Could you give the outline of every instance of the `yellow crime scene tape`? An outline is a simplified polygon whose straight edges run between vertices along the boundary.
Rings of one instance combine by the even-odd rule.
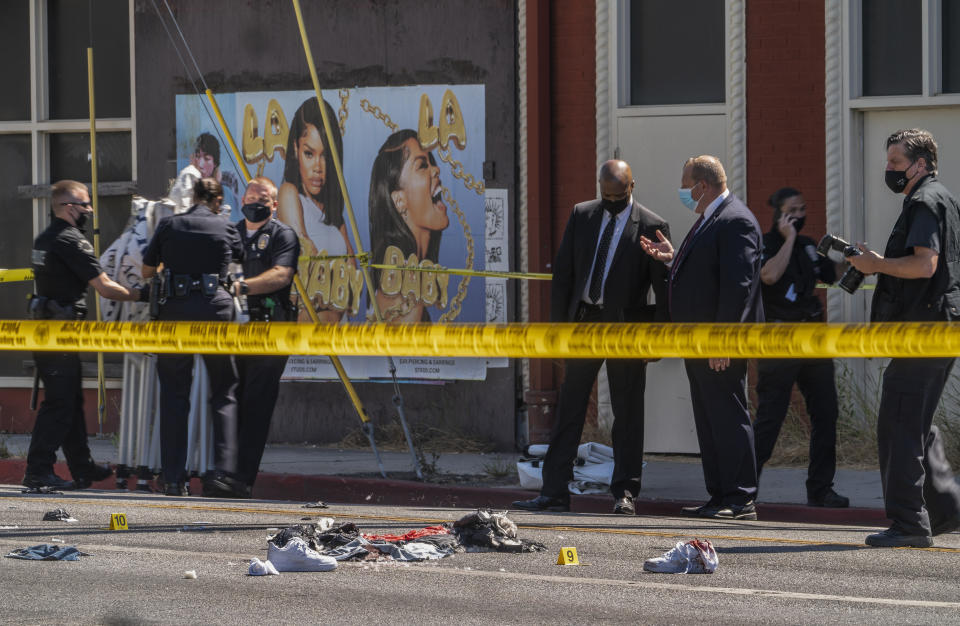
[[[33,270],[31,269],[0,269],[0,283],[15,282],[29,281],[34,279]]]
[[[951,357],[960,354],[960,323],[796,324],[548,324],[544,323],[495,325],[479,324],[300,324],[292,322],[249,323],[207,322],[90,322],[0,320],[0,350],[297,355],[381,356],[385,354],[426,357],[594,358],[696,358],[719,357],[754,358],[913,357]]]
[[[456,269],[437,267],[403,267],[391,265],[365,263],[361,255],[352,255],[329,255],[303,256],[299,257],[299,261],[317,261],[347,259],[358,259],[362,263],[371,268],[386,270],[415,271],[479,277],[538,280],[552,280],[552,274],[546,273],[516,272]],[[34,278],[32,269],[0,269],[0,283],[28,281]],[[830,288],[840,288],[835,285],[830,285],[823,283],[818,283],[815,287],[819,289]],[[874,284],[864,284],[858,288],[862,290],[871,290],[876,288]]]

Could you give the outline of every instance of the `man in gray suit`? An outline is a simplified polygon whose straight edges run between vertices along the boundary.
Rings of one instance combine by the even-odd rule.
[[[647,256],[640,244],[641,237],[669,236],[668,225],[664,220],[635,201],[632,195],[634,183],[630,166],[623,161],[611,160],[603,164],[598,174],[601,198],[576,205],[567,224],[554,265],[551,299],[551,321],[584,323],[666,321],[666,265]],[[556,420],[551,435],[549,449],[543,464],[543,486],[537,499],[513,502],[516,507],[527,510],[568,511],[570,502],[568,484],[573,477],[573,465],[582,433],[590,395],[603,359],[567,359],[565,363],[565,377],[560,389]],[[641,359],[616,359],[606,362],[614,419],[612,434],[614,461],[611,491],[616,501],[614,513],[634,514],[634,500],[640,490],[644,431],[644,395],[646,362]],[[648,293],[652,287],[656,298],[656,305],[647,305]]]

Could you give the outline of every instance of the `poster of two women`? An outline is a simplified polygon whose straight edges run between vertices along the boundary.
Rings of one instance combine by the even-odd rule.
[[[216,96],[249,174],[269,177],[278,185],[278,219],[292,227],[300,239],[303,257],[298,271],[320,320],[330,323],[362,323],[375,318],[374,305],[384,320],[397,323],[484,322],[484,279],[425,272],[403,271],[410,266],[484,269],[485,202],[482,175],[485,135],[483,85],[419,85],[323,90],[323,106],[333,134],[332,147],[324,126],[320,105],[313,91],[241,92]],[[195,95],[176,96],[178,170],[192,163],[220,179],[236,222],[245,181],[225,137],[206,110],[208,105]],[[439,359],[429,362],[410,363],[409,378],[477,378],[477,363],[468,359]],[[287,372],[288,378],[326,378],[326,359],[293,358]],[[347,359],[348,374],[359,379],[387,375],[381,359]],[[372,290],[365,285],[356,254],[360,246],[369,256],[369,261],[396,269],[371,269]],[[355,240],[347,209],[348,198],[355,214],[360,244]],[[344,191],[335,167],[334,151],[341,157]],[[301,306],[301,320],[309,320],[305,307]]]

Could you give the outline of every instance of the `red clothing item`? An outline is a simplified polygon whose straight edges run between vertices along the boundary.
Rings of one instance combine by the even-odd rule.
[[[443,526],[430,526],[420,529],[412,530],[402,535],[380,534],[382,535],[364,534],[361,536],[370,541],[385,541],[389,542],[410,541],[421,537],[444,534],[449,534],[449,530]]]

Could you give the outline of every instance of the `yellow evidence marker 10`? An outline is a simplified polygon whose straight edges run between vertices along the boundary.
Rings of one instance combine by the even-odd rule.
[[[562,547],[558,556],[557,565],[580,565],[576,547]]]
[[[122,513],[115,513],[111,514],[109,530],[129,530],[128,527],[126,515]]]

